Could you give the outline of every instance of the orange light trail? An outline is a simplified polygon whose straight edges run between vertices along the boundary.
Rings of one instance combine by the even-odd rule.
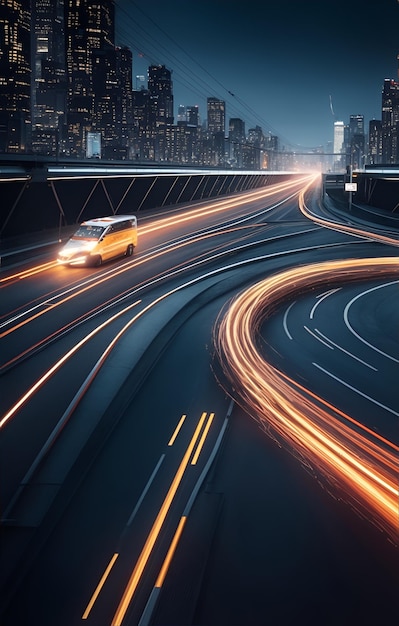
[[[179,541],[183,531],[187,518],[186,516],[182,516],[180,520],[179,524],[172,541],[168,552],[161,569],[155,584],[155,588],[161,588],[163,584],[167,574],[170,565],[177,547]]]
[[[329,483],[345,493],[347,501],[360,513],[365,514],[397,544],[399,523],[399,501],[398,478],[399,473],[398,446],[363,426],[276,369],[263,358],[257,344],[260,327],[284,300],[314,287],[378,276],[397,275],[399,264],[397,258],[375,258],[325,262],[292,269],[272,276],[252,286],[234,300],[216,325],[214,331],[214,342],[224,371],[244,409],[259,421],[270,434],[285,443],[291,452],[295,451],[307,466],[317,468]]]
[[[206,206],[184,212],[180,212],[175,215],[161,219],[155,223],[140,228],[139,235],[145,234],[177,225],[195,220],[235,208],[249,201],[260,200],[274,195],[278,192],[284,192],[302,185],[310,179],[312,184],[316,178],[313,174],[311,177],[307,176],[299,179],[290,180],[273,186],[254,191],[221,201],[215,202],[211,204],[206,204]]]
[[[365,225],[359,228],[324,219],[315,215],[315,214],[310,211],[306,204],[304,199],[307,189],[305,188],[299,193],[299,208],[303,215],[309,219],[320,225],[340,232],[344,232],[359,237],[372,239],[390,245],[399,246],[399,241],[397,237],[391,237],[371,231],[367,231]]]
[[[302,177],[287,181],[245,193],[232,198],[231,197],[211,203],[207,203],[203,206],[185,211],[180,211],[173,215],[161,218],[146,225],[141,225],[138,230],[139,237],[143,235],[186,223],[214,214],[221,213],[246,204],[249,201],[260,200],[291,189],[301,187],[304,183],[309,181],[309,175]],[[52,261],[4,277],[0,279],[0,284],[23,279],[52,268],[59,267],[57,261]],[[312,181],[316,178],[312,176]]]
[[[95,314],[99,311],[103,311],[112,304],[112,300],[106,302],[102,302],[100,306],[88,311],[86,314],[74,319],[62,328],[43,338],[39,341],[0,366],[1,370],[11,365],[24,356],[55,338],[60,332],[64,332],[81,322],[85,319]],[[82,291],[76,293],[51,304],[49,300],[37,305],[25,313],[27,314],[35,308],[47,305],[47,307],[25,319],[23,322],[19,323],[0,334],[0,338],[11,333],[21,327],[53,309],[60,304],[64,303]],[[149,262],[170,252],[191,244],[205,237],[201,235],[178,243],[170,247],[151,253],[144,258],[135,262],[135,267]],[[136,285],[133,290],[130,288],[118,295],[118,301],[122,300],[128,296],[138,292],[147,283],[143,282]],[[106,278],[102,275],[100,281],[106,280],[121,273],[126,271],[126,268],[119,268]],[[248,231],[248,226],[241,226],[236,228],[231,228],[222,232]],[[188,262],[187,260],[181,264],[169,269],[169,274],[174,271],[177,271],[179,267],[185,267]],[[97,285],[99,281],[89,280],[85,290]],[[150,278],[152,283],[163,278],[161,273]],[[213,232],[206,235],[209,237],[217,237],[221,232]],[[248,235],[238,237],[236,241],[240,241]],[[63,294],[59,294],[53,298],[62,298]],[[202,257],[198,256],[191,260],[191,262]],[[218,247],[213,247],[213,251],[217,251]],[[265,227],[257,224],[257,228]],[[4,327],[8,322],[7,321],[3,323]],[[251,224],[250,229],[254,228]],[[225,247],[221,245],[220,248]]]
[[[8,321],[3,322],[3,327],[17,319],[29,315],[9,328],[0,333],[0,339],[8,335],[29,323],[46,313],[104,282],[114,278],[118,275],[130,270],[131,266],[131,262],[92,279],[88,280],[82,285],[76,287],[69,287],[65,292],[57,294],[17,315],[15,311],[14,317]],[[171,252],[205,237],[201,234],[199,236],[177,242],[177,243],[148,254],[142,258],[134,261],[135,267],[152,261],[156,258]],[[242,203],[242,196],[238,199],[229,199],[224,202],[221,210],[219,204],[215,205],[215,211],[224,210],[238,206]],[[160,224],[150,228],[150,231],[165,227],[165,223],[169,225],[168,220],[171,218],[167,218],[160,220]],[[281,188],[292,187],[294,183],[291,182],[274,186],[274,194],[277,186],[281,192]],[[192,219],[192,214],[196,211],[190,211],[182,215],[182,221]],[[19,359],[24,353],[16,356],[1,367],[8,366]],[[209,209],[209,205],[205,208],[199,209],[201,216],[206,215]],[[45,338],[33,347],[38,347],[49,340],[51,336]],[[257,197],[261,198],[265,197],[265,191],[261,190],[257,192]],[[206,235],[212,237],[221,234],[218,232],[211,232]],[[243,227],[234,228],[230,227],[229,231],[239,230]],[[253,199],[254,193],[253,191],[248,196]],[[273,195],[270,189],[266,195]],[[24,352],[26,353],[30,352],[32,348],[30,348]],[[125,291],[121,296],[127,295]],[[184,266],[187,262],[186,260],[182,265]],[[153,277],[153,281],[157,277]],[[176,223],[175,220],[172,225]]]
[[[52,268],[57,267],[57,261],[51,261],[43,264],[38,265],[31,269],[27,269],[15,274],[1,278],[0,279],[0,286],[4,283],[10,282],[12,280],[17,280],[17,279],[21,280]]]
[[[178,433],[179,433],[182,426],[186,418],[186,414],[183,414],[180,419],[178,425],[177,425],[173,434],[168,443],[169,448],[171,446],[172,446],[177,437]]]
[[[109,575],[119,555],[118,553],[115,553],[111,559],[97,586],[84,612],[82,616],[82,620],[88,619],[90,613]]]
[[[204,412],[201,416],[189,445],[186,451],[170,487],[156,518],[132,573],[114,617],[110,626],[120,626],[132,599],[160,532],[175,495],[179,486],[200,433],[207,414]]]
[[[211,413],[209,417],[196,450],[193,456],[191,463],[191,465],[196,465],[204,444],[208,433],[215,415],[214,413]]]
[[[55,372],[59,370],[66,361],[70,358],[84,345],[94,336],[109,324],[128,311],[139,304],[142,301],[138,300],[121,311],[120,311],[95,328],[76,344],[66,353],[33,384],[22,396],[3,416],[0,420],[0,430],[8,422],[10,418],[14,416],[17,412],[45,383],[48,380],[53,376]]]

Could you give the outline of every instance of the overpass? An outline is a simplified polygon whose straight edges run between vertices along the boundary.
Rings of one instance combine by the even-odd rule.
[[[384,166],[366,166],[364,170],[354,170],[352,176],[352,181],[357,183],[357,191],[353,195],[353,202],[364,205],[381,209],[389,214],[399,214],[399,165]],[[345,182],[349,182],[349,174],[331,174],[324,175],[324,191],[333,198],[336,202],[346,204],[348,203],[348,194],[345,190]]]
[[[295,174],[287,172],[204,169],[199,168],[131,166],[125,164],[76,162],[60,163],[25,161],[0,163],[0,186],[2,201],[0,236],[3,241],[11,237],[71,226],[90,218],[113,214],[136,213],[150,209],[200,201],[206,199],[254,189],[285,180]]]
[[[131,165],[124,162],[82,161],[71,160],[61,161],[25,157],[14,159],[10,156],[0,159],[0,188],[1,192],[0,239],[4,243],[16,237],[47,232],[59,233],[87,219],[112,214],[137,213],[152,209],[191,203],[267,186],[300,174],[299,172],[282,172],[182,167]],[[395,167],[368,167],[364,170],[353,171],[353,180],[357,182],[357,193],[353,194],[353,202],[379,208],[391,214],[399,209],[399,168]],[[347,193],[344,188],[345,174],[329,174],[324,175],[324,192],[331,196],[335,202],[347,205]]]

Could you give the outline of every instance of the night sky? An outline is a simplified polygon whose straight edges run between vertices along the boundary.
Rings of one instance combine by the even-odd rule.
[[[333,122],[338,119],[348,123],[350,114],[363,114],[367,132],[369,119],[381,119],[381,90],[385,78],[398,79],[399,25],[399,5],[397,0],[380,0],[374,3],[363,0],[278,0],[274,2],[246,0],[200,0],[196,2],[173,0],[116,0],[116,44],[129,46],[133,52],[133,76],[146,75],[149,64],[164,64],[172,71],[176,121],[177,105],[198,105],[202,119],[206,117],[206,98],[212,95],[226,100],[226,119],[239,116],[246,121],[246,130],[258,124],[267,132],[277,134],[285,147],[298,148],[323,146],[333,139]],[[134,88],[147,83],[134,79]]]

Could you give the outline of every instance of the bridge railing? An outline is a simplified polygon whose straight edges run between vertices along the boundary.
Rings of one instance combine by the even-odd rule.
[[[292,177],[292,173],[280,172],[229,170],[201,170],[162,168],[48,166],[40,165],[31,169],[21,170],[1,168],[0,175],[1,211],[0,236],[3,240],[17,235],[33,233],[56,228],[62,228],[79,223],[90,218],[114,214],[136,214],[146,210],[193,202],[262,187]]]

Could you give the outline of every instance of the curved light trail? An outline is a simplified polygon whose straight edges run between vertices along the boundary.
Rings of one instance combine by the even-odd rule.
[[[307,187],[300,192],[299,199],[299,209],[304,216],[321,226],[341,232],[347,233],[357,237],[365,238],[391,245],[399,246],[399,239],[395,236],[384,235],[374,231],[368,231],[365,224],[358,228],[353,225],[344,224],[340,222],[336,222],[330,219],[324,219],[318,216],[309,209],[305,202],[305,195]]]
[[[282,301],[294,295],[319,285],[326,286],[365,278],[397,275],[399,263],[397,258],[373,258],[328,262],[299,267],[274,275],[252,286],[230,303],[226,313],[218,321],[214,329],[214,343],[224,372],[234,390],[232,394],[245,410],[262,424],[265,430],[301,458],[306,465],[319,471],[333,488],[356,510],[385,532],[394,543],[398,545],[399,507],[398,475],[399,473],[398,446],[376,434],[280,372],[263,358],[259,344],[259,333],[261,326]]]

